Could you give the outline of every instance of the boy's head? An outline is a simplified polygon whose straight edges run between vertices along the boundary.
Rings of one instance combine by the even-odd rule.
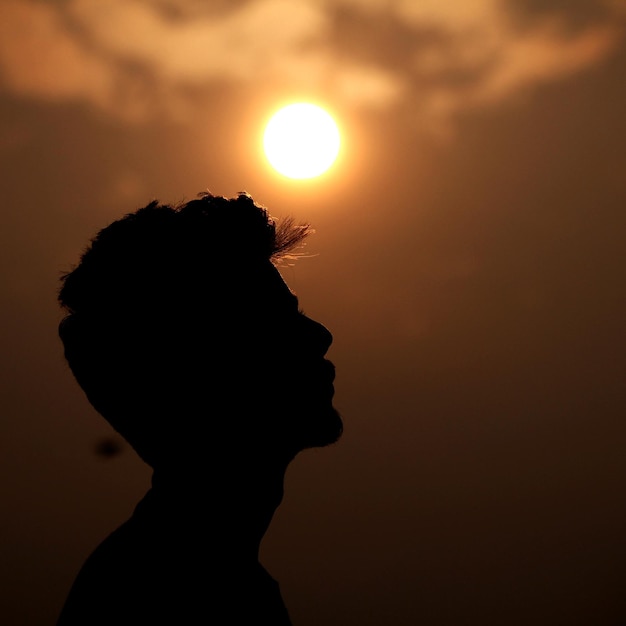
[[[152,467],[202,452],[216,457],[238,447],[271,446],[293,455],[303,448],[331,443],[341,435],[341,420],[332,406],[333,366],[323,358],[333,338],[327,330],[298,310],[297,300],[282,279],[274,263],[294,254],[310,231],[308,224],[278,223],[246,193],[230,200],[206,193],[193,200],[175,207],[153,202],[103,228],[91,242],[74,270],[63,276],[58,300],[68,314],[58,326],[68,363],[91,403]]]

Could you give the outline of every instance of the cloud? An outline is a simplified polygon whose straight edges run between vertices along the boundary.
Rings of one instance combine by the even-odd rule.
[[[425,115],[440,131],[449,131],[450,122],[458,112],[472,108],[495,105],[547,83],[565,79],[600,62],[608,56],[622,38],[622,30],[613,24],[593,24],[577,32],[570,32],[562,18],[555,16],[541,20],[531,29],[518,30],[501,14],[494,13],[491,20],[474,24],[466,30],[457,30],[455,36],[434,42],[431,46],[418,51],[413,58],[413,76],[421,95],[415,95]],[[488,2],[480,2],[484,9]]]
[[[431,128],[447,128],[459,111],[472,107],[493,105],[529,88],[567,77],[602,61],[621,40],[624,14],[623,0],[604,0],[604,20],[589,21],[574,30],[568,27],[567,7],[543,14],[521,27],[511,9],[512,0],[395,0],[259,0],[207,3],[196,0],[73,0],[52,4],[31,0],[5,0],[0,6],[0,80],[5,90],[18,95],[50,101],[84,101],[127,119],[141,119],[150,114],[175,111],[184,102],[188,88],[200,89],[217,82],[318,91],[356,107],[409,108]]]
[[[605,58],[614,45],[618,33],[609,25],[589,29],[574,37],[564,36],[558,23],[547,23],[529,35],[519,37],[509,43],[501,55],[501,62],[488,73],[483,80],[474,90],[474,100],[479,102],[488,101],[496,101],[524,86],[549,81],[556,77],[562,78],[586,68]]]
[[[87,98],[100,106],[105,105],[110,96],[114,71],[106,60],[90,52],[68,31],[59,11],[52,6],[28,1],[9,0],[0,4],[0,73],[5,89],[18,94],[53,101],[58,101]]]
[[[268,76],[289,70],[289,64],[297,68],[304,58],[308,66],[308,48],[322,47],[322,39],[329,25],[327,16],[315,4],[285,0],[266,0],[249,3],[236,10],[216,15],[196,16],[192,19],[172,20],[149,4],[138,0],[74,0],[69,6],[70,14],[81,26],[98,49],[121,60],[134,62],[148,67],[163,80],[191,84],[214,79],[227,79],[245,81],[262,80]]]

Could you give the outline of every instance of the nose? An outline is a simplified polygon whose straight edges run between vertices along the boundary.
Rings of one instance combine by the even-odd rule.
[[[330,347],[333,341],[333,337],[330,331],[322,324],[304,315],[303,320],[306,326],[306,334],[311,346],[315,351],[319,351],[320,356],[324,356]]]

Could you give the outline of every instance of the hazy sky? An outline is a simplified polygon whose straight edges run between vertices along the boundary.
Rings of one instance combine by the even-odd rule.
[[[0,1],[0,181],[4,210],[0,239],[1,280],[0,475],[0,622],[9,626],[52,625],[75,574],[90,550],[129,515],[149,485],[150,472],[124,443],[116,456],[97,454],[97,442],[116,435],[89,405],[66,367],[56,333],[58,281],[99,228],[154,199],[174,203],[206,190],[229,197],[244,189],[275,215],[310,221],[315,229],[306,257],[282,272],[308,315],[326,324],[336,338],[328,356],[337,364],[336,405],[345,418],[345,437],[332,448],[304,452],[288,470],[285,496],[263,545],[263,563],[279,582],[295,626],[620,626],[626,623],[626,426],[625,239],[626,225],[626,3],[622,0],[142,0]],[[312,181],[291,182],[272,172],[260,153],[263,125],[278,106],[300,98],[324,105],[336,118],[344,137],[339,159],[330,172]]]

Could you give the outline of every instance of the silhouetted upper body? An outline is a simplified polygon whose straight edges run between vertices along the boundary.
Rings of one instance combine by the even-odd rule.
[[[333,339],[328,330],[299,311],[297,299],[284,282],[274,262],[302,241],[308,228],[287,223],[277,227],[265,211],[244,194],[232,200],[207,195],[175,208],[153,203],[102,230],[83,255],[77,268],[64,277],[59,300],[69,313],[59,327],[69,365],[91,403],[154,469],[152,487],[126,523],[112,533],[90,556],[76,578],[58,622],[58,626],[121,624],[180,623],[288,625],[290,621],[277,584],[259,563],[259,545],[282,498],[285,472],[290,461],[303,449],[331,444],[341,436],[342,421],[332,405],[334,368],[324,357]]]
[[[179,624],[183,623],[220,624],[267,624],[286,625],[291,624],[277,584],[258,562],[258,548],[264,520],[247,518],[248,512],[229,506],[225,510],[217,507],[202,485],[191,491],[188,485],[173,492],[155,485],[140,502],[131,518],[109,536],[91,555],[80,572],[69,595],[58,625],[81,624]],[[212,515],[216,508],[225,518],[215,520]]]

